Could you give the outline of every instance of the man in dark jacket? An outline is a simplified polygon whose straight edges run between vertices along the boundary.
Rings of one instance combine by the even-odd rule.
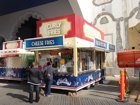
[[[47,65],[48,66],[44,68],[44,73],[46,69],[47,71],[48,69],[48,74],[50,75],[49,78],[45,79],[45,84],[46,84],[44,92],[44,96],[46,96],[47,94],[48,97],[51,96],[51,85],[53,82],[54,68],[52,66],[50,62],[48,62]]]
[[[36,95],[36,102],[39,102],[40,97],[39,96],[39,86],[41,82],[41,81],[43,78],[42,74],[40,70],[40,69],[37,68],[35,62],[32,62],[32,68],[27,69],[28,74],[29,72],[28,82],[26,82],[30,84],[29,89],[29,102],[27,103],[33,103],[33,93],[35,87]]]

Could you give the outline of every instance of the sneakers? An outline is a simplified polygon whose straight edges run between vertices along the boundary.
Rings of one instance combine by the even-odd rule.
[[[39,101],[41,100],[37,101],[35,102],[37,103],[41,102]]]
[[[33,104],[33,102],[28,101],[25,103]]]
[[[42,95],[45,96],[46,96],[46,94]]]
[[[54,95],[47,95],[47,97],[52,97]]]

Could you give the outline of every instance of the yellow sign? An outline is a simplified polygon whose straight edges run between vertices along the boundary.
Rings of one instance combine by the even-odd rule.
[[[54,21],[42,23],[42,25],[39,29],[39,34],[43,35],[41,36],[43,37],[55,35],[62,35],[63,33],[63,35],[67,34],[67,33],[71,28],[71,23],[66,20],[68,19],[62,19],[60,20]]]
[[[40,55],[48,55],[48,53],[40,53]]]
[[[61,59],[60,62],[61,64],[65,64],[65,60],[63,59]]]
[[[8,49],[12,49],[17,48],[18,44],[17,42],[10,42],[12,43],[7,43],[6,48]]]
[[[50,52],[50,55],[58,55],[59,52],[57,51],[54,51]]]
[[[83,27],[83,29],[85,36],[92,39],[96,38],[101,39],[101,35],[100,32],[95,29],[86,23],[85,23]]]

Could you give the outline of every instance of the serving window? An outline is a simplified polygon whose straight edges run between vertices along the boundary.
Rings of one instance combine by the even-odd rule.
[[[73,74],[74,72],[74,63],[73,50],[71,49],[64,49],[62,50],[51,50],[39,51],[39,60],[38,65],[39,63],[38,67],[42,70],[47,66],[47,62],[51,62],[52,63],[52,67],[53,67],[56,73],[61,74]],[[77,52],[77,69],[78,73],[90,72],[94,70],[98,70],[102,69],[102,67],[104,60],[103,61],[104,57],[104,52],[97,51],[91,50],[82,49],[78,49]]]
[[[43,51],[39,51],[39,63],[38,67],[42,70],[47,66],[47,62],[51,62],[52,63],[52,67],[54,68],[56,73],[73,73],[73,64],[74,66],[73,59],[73,54],[72,50],[64,49],[66,50],[57,50],[47,51],[49,50]]]

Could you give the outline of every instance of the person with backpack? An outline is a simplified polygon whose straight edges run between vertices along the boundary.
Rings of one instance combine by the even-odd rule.
[[[52,66],[52,65],[49,61],[47,64],[47,67],[45,67],[43,72],[44,76],[44,81],[46,85],[45,86],[44,92],[44,96],[49,96],[47,97],[51,96],[51,85],[53,82],[53,76],[55,72],[53,67]]]

